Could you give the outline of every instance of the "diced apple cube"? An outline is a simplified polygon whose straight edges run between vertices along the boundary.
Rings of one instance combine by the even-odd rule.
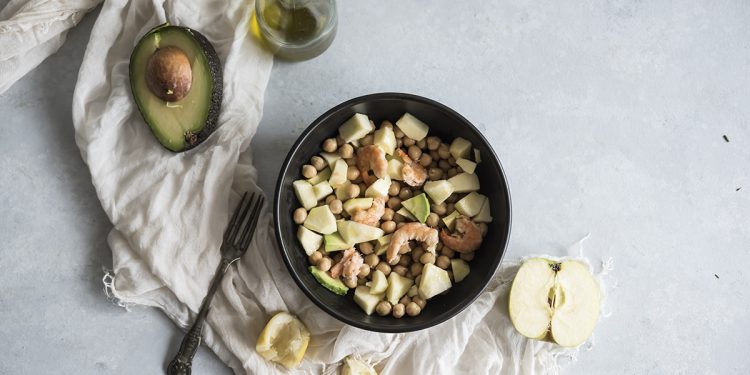
[[[471,217],[477,215],[480,211],[483,205],[487,199],[484,195],[479,194],[475,192],[471,192],[464,197],[455,204],[455,209],[460,213],[466,216]]]
[[[449,150],[451,155],[457,160],[460,158],[468,158],[471,151],[472,151],[472,147],[471,143],[467,140],[461,137],[457,137],[452,142]]]
[[[463,158],[460,158],[456,160],[457,165],[464,171],[462,172],[464,172],[472,174],[476,171],[475,170],[477,164],[467,159]]]
[[[401,207],[400,209],[396,211],[396,214],[398,214],[406,218],[411,221],[418,221],[416,217],[408,210],[404,207]]]
[[[424,267],[421,276],[419,287],[419,296],[425,299],[429,299],[447,290],[452,286],[448,272],[428,262]]]
[[[373,144],[374,144],[380,147],[389,155],[393,155],[394,151],[397,146],[397,141],[394,132],[392,128],[382,127],[374,132]]]
[[[307,180],[310,184],[315,185],[319,184],[320,182],[327,181],[330,177],[331,173],[331,169],[327,166],[326,168],[317,173],[315,176]]]
[[[347,143],[361,139],[369,133],[374,130],[374,126],[366,115],[358,113],[343,124],[339,129],[339,134],[346,144]]]
[[[440,204],[444,202],[454,191],[453,185],[446,180],[439,180],[437,181],[428,181],[424,183],[423,189],[430,197],[435,204]]]
[[[376,305],[380,302],[383,296],[382,294],[371,294],[370,289],[366,286],[358,286],[355,290],[354,296],[354,300],[363,310],[367,315],[371,315],[375,309]]]
[[[303,226],[299,226],[297,233],[297,237],[301,244],[306,254],[309,256],[319,249],[322,244],[323,240],[323,236],[319,235],[308,229]]]
[[[293,187],[296,195],[299,201],[306,210],[309,210],[317,205],[317,199],[316,199],[313,187],[311,184],[304,180],[297,180],[293,182]]]
[[[352,184],[348,179],[345,182],[339,186],[334,188],[334,191],[337,199],[343,201],[347,200],[351,198],[346,191],[348,186]]]
[[[388,286],[386,292],[386,298],[390,303],[394,305],[398,303],[400,298],[404,296],[408,291],[410,287],[414,284],[414,280],[401,276],[395,272],[391,272],[388,277]]]
[[[377,197],[388,196],[388,191],[391,184],[391,179],[387,176],[383,177],[385,178],[381,178],[372,183],[365,191],[365,197],[370,197],[374,198]]]
[[[333,188],[337,188],[343,184],[347,181],[347,175],[348,165],[343,159],[339,159],[334,163],[334,167],[332,171],[331,175],[329,179],[329,183]]]
[[[370,287],[370,293],[375,294],[380,294],[385,293],[389,285],[386,277],[383,272],[378,270],[374,270],[372,277],[372,281],[366,283],[367,286]]]
[[[492,222],[493,218],[492,219],[491,213],[490,202],[487,198],[484,202],[482,207],[479,212],[473,219],[473,221],[480,223],[488,223]]]
[[[403,162],[394,157],[390,160],[388,162],[387,172],[389,177],[393,180],[399,180],[399,181],[403,180],[402,170],[403,168]]]
[[[470,269],[469,264],[465,261],[461,259],[451,259],[451,267],[453,274],[455,283],[457,283],[461,281],[470,273]]]
[[[313,186],[313,190],[316,198],[317,200],[321,200],[328,196],[329,194],[333,193],[333,189],[328,182],[329,181],[323,181]]]
[[[427,135],[429,128],[427,125],[412,115],[408,113],[404,113],[404,115],[396,121],[396,124],[406,136],[416,141],[420,141],[422,139]]]
[[[481,158],[481,153],[479,149],[475,148],[473,149],[474,153],[474,160],[476,164],[481,163],[482,159]]]
[[[330,234],[336,232],[337,229],[336,220],[333,214],[330,210],[329,206],[324,205],[322,206],[316,207],[310,210],[303,224],[306,228],[321,234]]]
[[[453,185],[454,189],[454,193],[461,193],[480,190],[480,185],[479,180],[476,174],[471,174],[466,172],[455,175],[447,180]]]
[[[457,211],[455,209],[452,213],[447,216],[445,216],[442,220],[450,231],[453,231],[455,227],[455,219],[461,214]]]
[[[384,234],[383,230],[379,228],[356,222],[347,220],[345,220],[336,222],[339,234],[340,234],[346,243],[355,244],[375,240],[383,236]]]
[[[326,162],[329,168],[333,168],[335,161],[341,159],[340,155],[337,153],[321,152],[320,155]]]
[[[375,253],[379,256],[386,252],[391,240],[392,234],[388,234],[388,235],[381,237],[377,239],[377,248]]]
[[[350,215],[357,211],[369,209],[372,205],[373,201],[373,198],[355,198],[347,200],[343,203],[343,209]]]
[[[324,248],[326,252],[330,252],[344,250],[351,248],[353,245],[346,243],[341,236],[337,233],[328,234],[324,235]]]

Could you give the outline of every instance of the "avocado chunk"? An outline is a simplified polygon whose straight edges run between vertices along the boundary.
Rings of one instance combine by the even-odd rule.
[[[129,70],[131,90],[139,111],[157,139],[163,146],[174,152],[181,152],[195,147],[207,138],[216,128],[221,105],[223,84],[221,63],[212,45],[202,34],[190,28],[170,25],[166,23],[152,29],[141,38],[131,56]]]
[[[322,271],[314,266],[310,266],[309,269],[312,274],[319,283],[327,289],[336,294],[341,295],[345,295],[348,291],[348,287],[339,279],[334,279],[324,271]]]

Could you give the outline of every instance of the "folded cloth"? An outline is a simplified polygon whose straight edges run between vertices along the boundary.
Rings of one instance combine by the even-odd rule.
[[[75,26],[82,19],[83,15],[97,5],[102,0],[11,0],[0,13],[0,94],[4,93],[15,82],[41,63],[46,58],[57,51],[66,39],[67,30]]]
[[[167,1],[113,0],[105,2],[93,29],[79,75],[73,101],[73,113],[77,143],[90,171],[99,199],[114,228],[107,239],[113,254],[113,280],[107,284],[109,292],[121,303],[157,306],[183,329],[192,323],[218,262],[221,237],[230,213],[244,190],[258,191],[249,145],[260,120],[264,91],[272,65],[272,56],[258,47],[248,35],[252,1],[198,0]],[[295,285],[281,261],[267,208],[247,254],[230,268],[214,298],[204,331],[204,342],[237,374],[262,374],[288,371],[264,360],[254,351],[255,342],[266,321],[277,311],[289,311],[302,319],[313,335],[305,360],[294,373],[329,373],[335,371],[342,358],[352,353],[376,364],[383,374],[445,373],[500,374],[536,374],[555,372],[555,357],[563,352],[550,344],[528,340],[515,333],[507,316],[507,291],[515,268],[505,265],[475,303],[452,320],[431,329],[409,334],[383,334],[368,332],[339,323],[310,302]],[[152,27],[166,21],[193,28],[204,34],[213,44],[223,64],[224,96],[218,129],[199,147],[177,155],[158,145],[133,102],[128,81],[128,58],[139,38]]]

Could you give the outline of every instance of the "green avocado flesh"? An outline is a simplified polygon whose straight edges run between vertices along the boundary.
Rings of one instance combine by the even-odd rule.
[[[206,38],[196,31],[188,28],[164,24],[153,29],[140,40],[132,53],[130,63],[130,83],[135,101],[144,119],[160,143],[171,151],[178,152],[193,148],[207,138],[216,126],[222,98],[222,81],[221,64],[215,51]],[[147,65],[150,57],[160,48],[176,47],[186,55],[192,71],[192,83],[188,92],[182,99],[172,102],[165,101],[156,96],[150,89],[147,82]]]
[[[325,272],[320,270],[316,267],[310,265],[309,269],[312,274],[317,281],[323,286],[327,289],[336,294],[341,295],[345,295],[348,291],[348,287],[345,285],[338,279],[333,278]]]

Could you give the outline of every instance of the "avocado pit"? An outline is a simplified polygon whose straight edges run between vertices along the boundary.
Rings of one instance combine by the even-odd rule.
[[[180,48],[170,46],[157,49],[149,58],[146,65],[146,81],[150,91],[161,100],[168,102],[175,102],[181,100],[189,93],[192,83],[192,70],[190,62],[187,56]]]

